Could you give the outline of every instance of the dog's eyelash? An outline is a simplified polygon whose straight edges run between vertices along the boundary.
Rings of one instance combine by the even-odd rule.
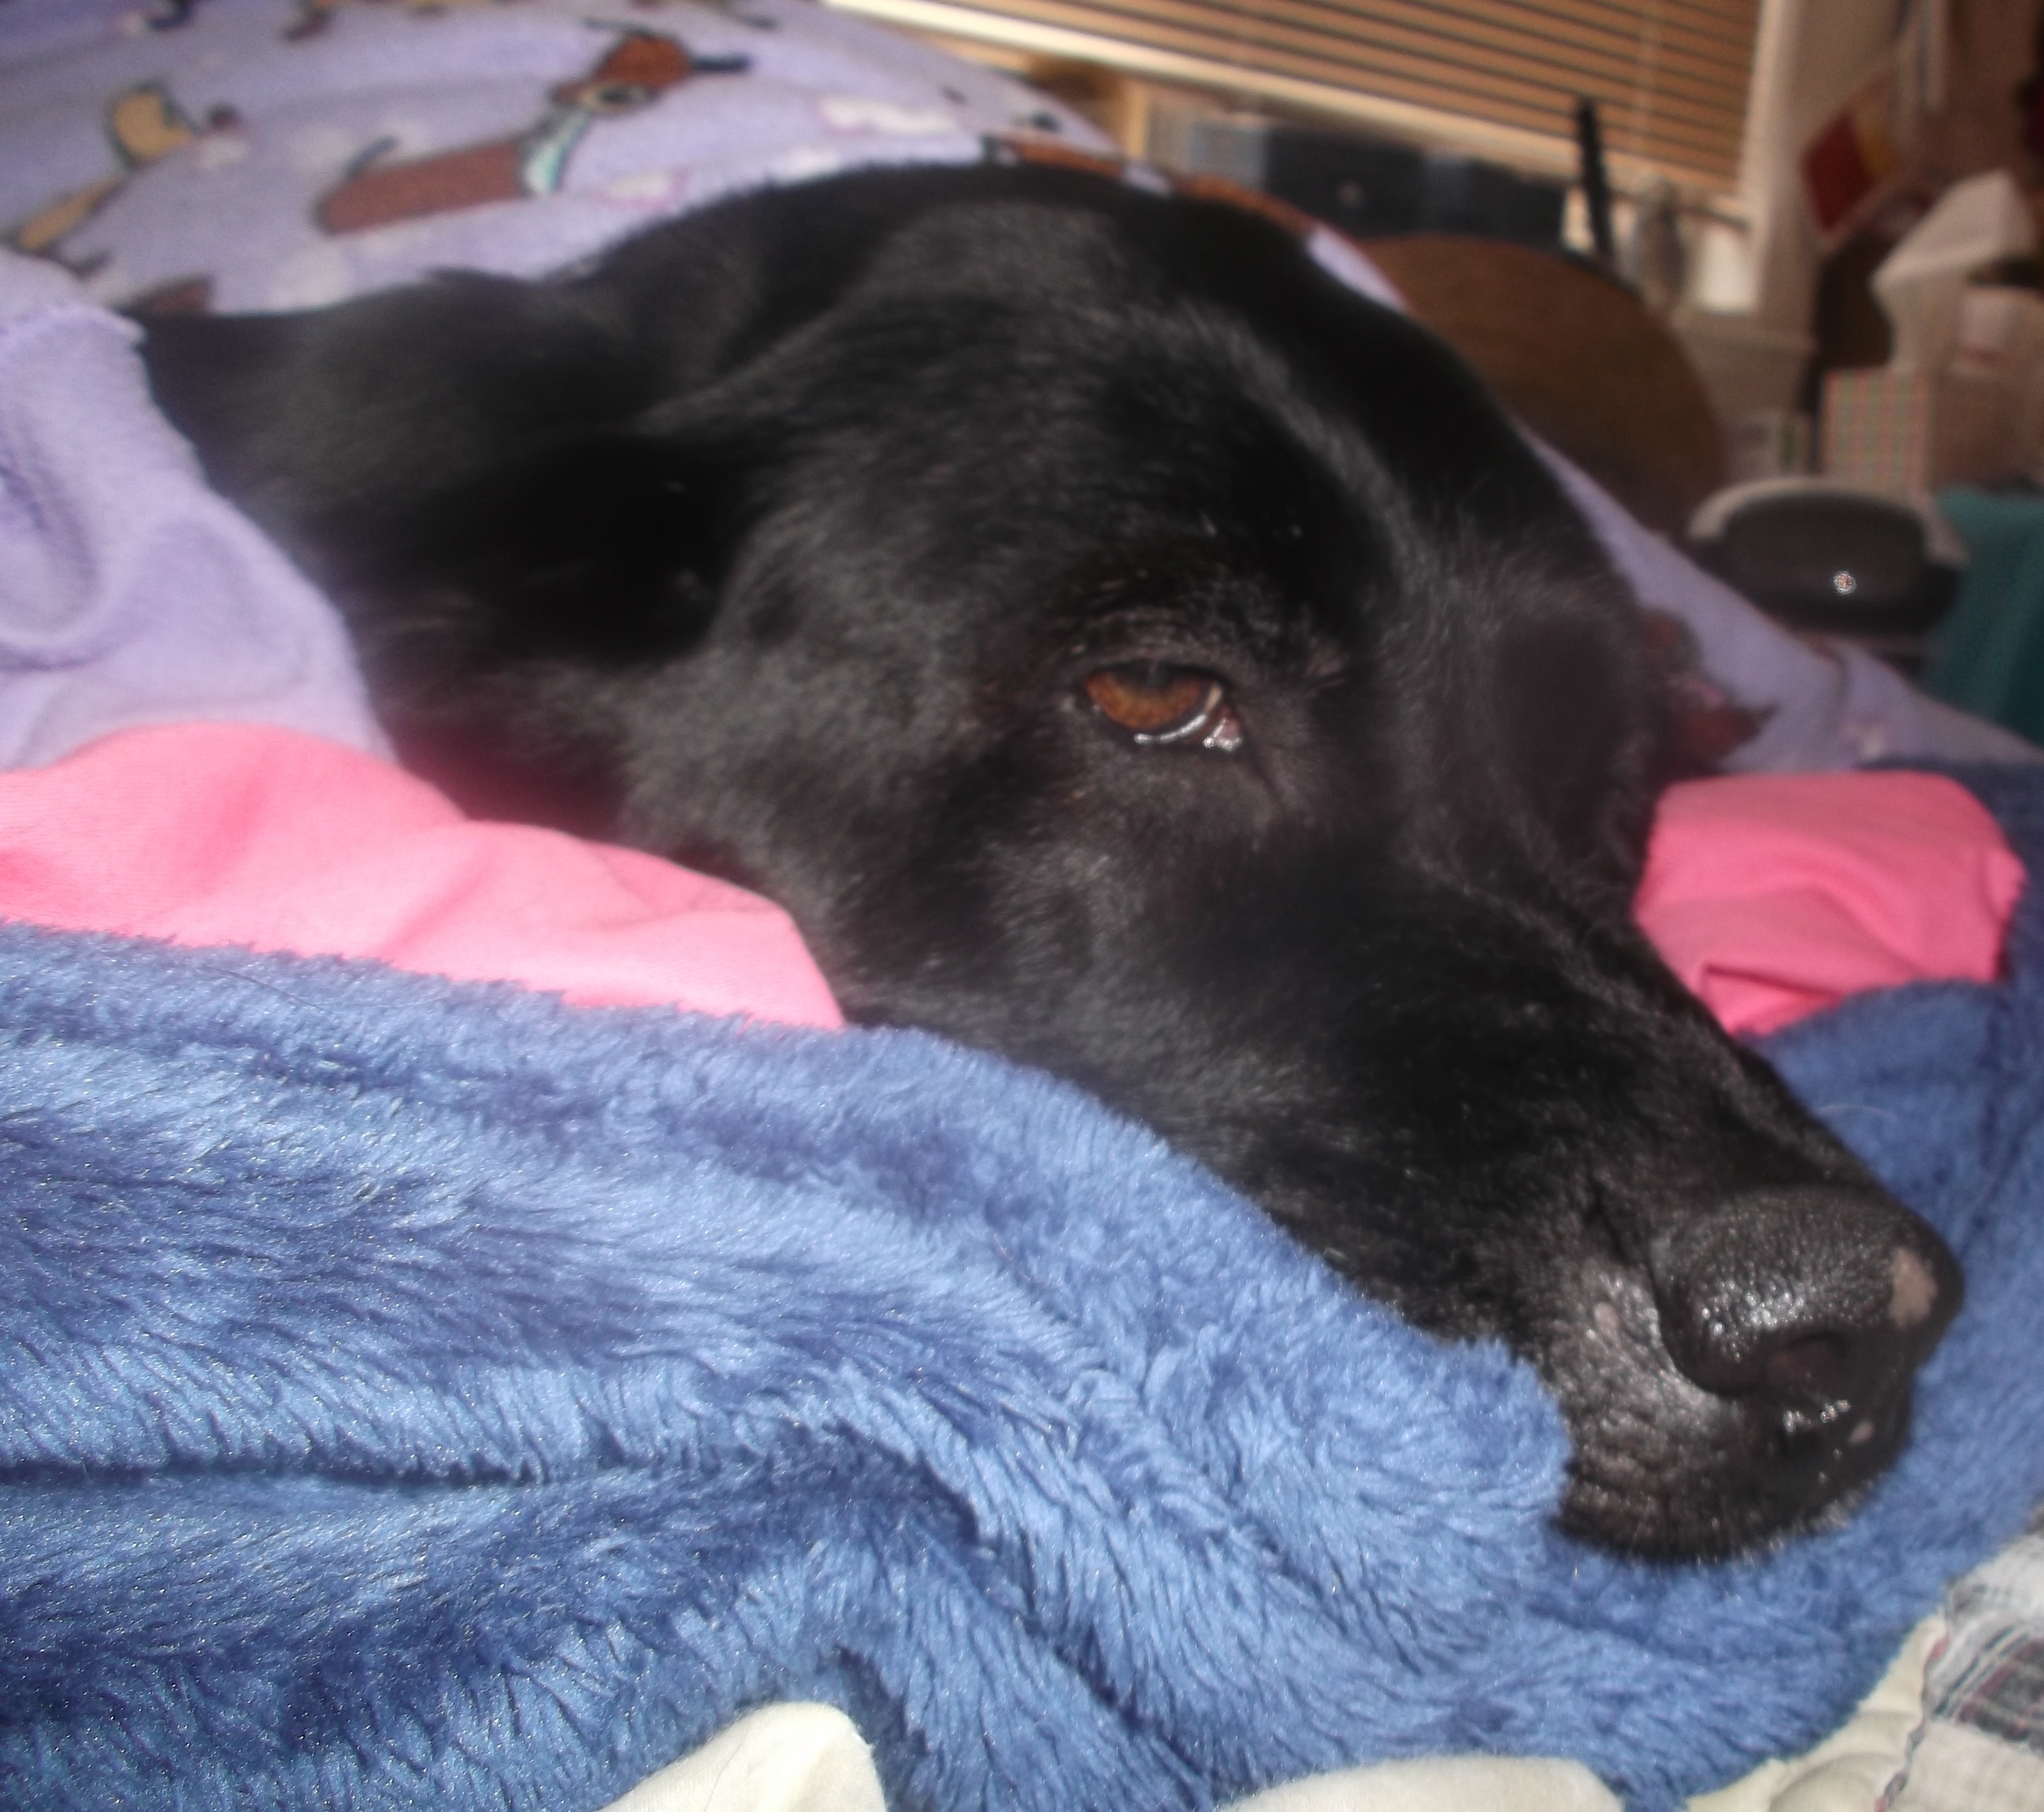
[[[1154,663],[1127,663],[1099,669],[1084,680],[1084,690],[1098,712],[1141,746],[1194,744],[1219,753],[1234,753],[1243,741],[1240,722],[1220,680],[1196,670]]]

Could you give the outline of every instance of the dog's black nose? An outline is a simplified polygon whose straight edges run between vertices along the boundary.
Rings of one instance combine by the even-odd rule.
[[[1665,1345],[1680,1370],[1696,1383],[1721,1396],[1758,1399],[1780,1410],[1788,1427],[1826,1430],[1831,1444],[1878,1445],[1898,1434],[1910,1376],[1948,1327],[1963,1295],[1960,1270],[1941,1239],[1900,1205],[1877,1191],[1844,1187],[1799,1187],[1752,1191],[1723,1202],[1655,1240],[1648,1258]]]

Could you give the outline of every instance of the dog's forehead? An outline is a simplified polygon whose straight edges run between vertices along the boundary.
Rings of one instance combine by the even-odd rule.
[[[879,244],[861,275],[858,287],[868,294],[975,294],[1025,306],[1056,306],[1080,294],[1128,293],[1155,280],[1138,255],[1139,246],[1118,215],[1045,198],[1015,195],[987,198],[964,197],[912,215]]]
[[[1099,345],[1088,369],[1053,356],[1031,378],[1032,358],[992,357],[974,382],[972,355],[924,368],[930,397],[898,394],[806,450],[803,480],[782,491],[781,510],[753,544],[783,570],[775,591],[813,625],[827,617],[863,644],[947,642],[943,669],[958,678],[964,664],[1012,666],[1024,645],[1048,652],[1110,623],[1154,641],[1176,633],[1283,666],[1308,660],[1327,641],[1345,641],[1374,575],[1391,584],[1401,567],[1394,552],[1412,533],[1394,481],[1361,444],[1298,433],[1299,425],[1222,361],[1137,348],[1120,356]],[[947,406],[962,389],[975,398],[970,411]],[[832,550],[828,560],[807,557],[820,540]],[[1035,343],[1038,352],[1055,348],[1054,329]],[[871,611],[874,595],[893,601],[888,612]]]
[[[868,598],[962,592],[984,605],[956,620],[993,639],[1023,621],[1038,639],[1105,616],[1174,619],[1272,655],[1311,658],[1319,638],[1350,647],[1389,608],[1454,591],[1481,601],[1518,588],[1542,545],[1563,567],[1599,568],[1585,537],[1508,429],[1508,453],[1534,476],[1528,484],[1494,455],[1499,424],[1477,410],[1468,434],[1439,436],[1439,422],[1467,402],[1450,387],[1396,425],[1373,420],[1343,388],[1354,375],[1310,370],[1238,312],[1195,295],[1125,312],[966,307],[909,371],[874,360],[868,384],[836,381],[860,353],[820,361],[816,379],[831,402],[807,415],[832,424],[803,443],[801,479],[780,494],[811,529],[783,546],[809,552],[828,521],[831,560],[805,560],[798,588],[872,630]],[[901,337],[885,309],[842,326],[840,350]],[[1431,633],[1470,619],[1444,608]],[[925,311],[931,298],[917,290],[907,306]]]
[[[1523,439],[1450,352],[1404,320],[1339,284],[1287,233],[1238,208],[1150,196],[1117,184],[1021,183],[978,173],[883,231],[843,287],[720,387],[719,398],[775,443],[717,637],[741,646],[764,637],[839,673],[858,668],[932,723],[972,723],[985,675],[1035,684],[1069,652],[1176,660],[1245,679],[1306,679],[1411,667],[1443,720],[1462,714],[1441,689],[1470,691],[1503,655],[1478,643],[1544,641],[1558,624],[1568,652],[1540,670],[1600,672],[1608,663],[1580,659],[1586,610],[1591,643],[1620,634],[1596,548]],[[1420,658],[1443,641],[1462,649],[1454,660]]]
[[[1079,491],[1104,531],[1118,510],[1193,525],[1216,514],[1243,521],[1311,516],[1323,533],[1336,520],[1328,498],[1339,494],[1351,521],[1389,527],[1414,515],[1462,537],[1519,538],[1527,518],[1569,514],[1529,448],[1448,349],[1403,318],[1331,277],[1293,235],[1237,206],[1147,194],[1121,183],[1058,184],[1059,172],[1021,172],[1020,190],[970,190],[911,214],[882,239],[827,320],[814,322],[797,356],[804,420],[835,420],[877,484],[996,494],[1023,512],[1055,511]]]

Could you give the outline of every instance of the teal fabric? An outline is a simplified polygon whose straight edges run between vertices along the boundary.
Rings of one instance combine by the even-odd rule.
[[[1931,658],[1923,683],[1934,697],[2044,742],[2044,498],[1992,494],[1960,487],[1940,493],[1936,501],[1967,544],[1970,561],[1952,611],[1932,637]]]

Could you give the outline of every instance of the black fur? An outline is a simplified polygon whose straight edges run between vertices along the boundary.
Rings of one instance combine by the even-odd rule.
[[[152,323],[145,349],[157,394],[221,483],[293,548],[349,613],[393,729],[532,812],[609,833],[754,885],[789,908],[854,1018],[924,1026],[1070,1076],[1206,1160],[1366,1290],[1446,1336],[1501,1335],[1553,1384],[1577,1444],[1566,1522],[1591,1537],[1655,1554],[1723,1553],[1821,1516],[1884,1465],[1903,1437],[1911,1374],[1958,1306],[1953,1260],[1669,976],[1628,918],[1650,812],[1656,708],[1634,604],[1547,474],[1475,383],[1430,337],[1328,279],[1281,229],[1241,209],[1152,194],[1074,171],[989,168],[864,174],[742,200],[651,232],[578,277],[540,285],[462,275],[309,316]],[[1151,695],[1174,684],[1210,706],[1178,740],[1138,741],[1101,673]]]

